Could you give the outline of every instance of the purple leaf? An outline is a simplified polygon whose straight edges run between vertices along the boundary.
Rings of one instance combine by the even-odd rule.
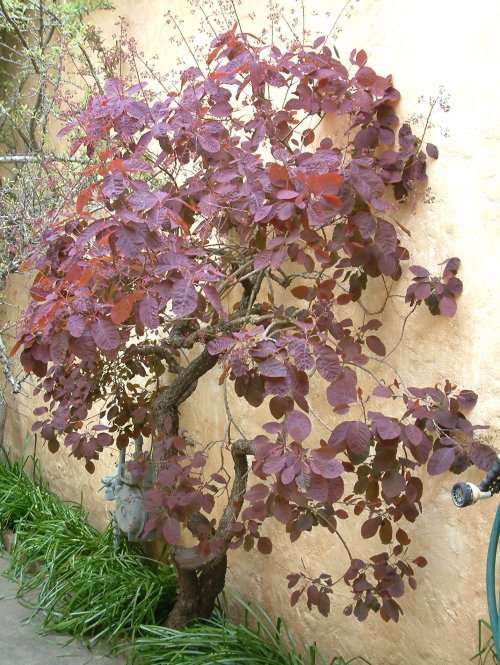
[[[455,299],[452,297],[447,296],[443,296],[439,301],[439,310],[444,316],[453,317],[457,310],[457,305]]]
[[[417,300],[424,300],[430,296],[432,292],[432,288],[431,284],[427,283],[421,283],[412,285],[412,292],[414,296]]]
[[[276,496],[274,503],[272,507],[272,512],[274,516],[279,522],[283,524],[287,524],[291,521],[293,513],[292,508],[287,500],[280,496]]]
[[[392,440],[398,438],[401,434],[401,428],[399,424],[395,423],[387,417],[383,416],[378,416],[373,420],[373,424],[378,434],[382,440]]]
[[[162,531],[165,541],[170,544],[173,545],[177,544],[180,538],[180,525],[177,519],[171,517],[167,517],[162,526]]]
[[[453,448],[445,447],[435,450],[428,461],[427,468],[429,475],[439,475],[449,470],[455,460],[455,449]]]
[[[379,385],[374,388],[374,389],[372,393],[374,396],[380,397],[387,398],[393,397],[393,394],[391,390],[387,386]]]
[[[397,235],[393,225],[383,220],[379,219],[377,223],[377,229],[375,234],[374,241],[383,254],[391,254],[396,251],[397,243]]]
[[[292,438],[292,439],[298,443],[302,443],[309,435],[311,433],[312,427],[310,420],[307,415],[299,411],[295,410],[286,416],[284,423],[284,431],[288,433]]]
[[[142,253],[142,249],[144,246],[144,239],[134,226],[130,225],[131,226],[122,226],[115,232],[116,246],[120,251],[123,256],[130,258],[140,258]]]
[[[140,318],[145,328],[156,329],[159,325],[159,307],[157,299],[149,293],[146,293],[140,302],[139,313]]]
[[[461,390],[457,397],[458,404],[461,409],[468,409],[472,408],[476,405],[478,398],[477,394],[471,390]]]
[[[461,263],[459,257],[453,257],[443,262],[445,266],[443,270],[443,274],[442,276],[443,280],[447,280],[456,275]]]
[[[200,199],[198,207],[200,212],[206,219],[210,219],[214,215],[219,212],[221,208],[221,204],[218,196],[212,193],[210,193]]]
[[[222,305],[222,301],[220,296],[218,292],[215,287],[209,284],[204,284],[202,288],[206,299],[212,306],[217,313],[223,320],[227,320],[227,315]]]
[[[175,282],[172,288],[172,310],[174,314],[180,317],[186,316],[192,313],[196,310],[198,303],[198,292],[191,281],[179,279]]]
[[[277,455],[268,456],[265,461],[263,466],[263,470],[265,474],[276,474],[280,472],[284,467],[286,463],[286,457],[281,454],[275,454]]]
[[[154,194],[148,190],[142,190],[131,194],[128,198],[128,202],[131,208],[136,212],[141,211],[147,210],[151,208],[157,204],[158,200]]]
[[[114,170],[114,171],[105,175],[103,181],[103,185],[102,190],[105,195],[111,200],[116,200],[119,196],[126,188],[126,182],[124,177],[122,173],[118,170]]]
[[[298,197],[299,193],[293,190],[285,189],[278,191],[277,196],[276,194],[277,199],[283,200],[294,199]]]
[[[342,370],[337,353],[331,348],[327,346],[320,346],[315,349],[317,354],[316,367],[320,375],[329,382],[333,382],[341,376]]]
[[[259,206],[254,215],[254,221],[257,222],[264,220],[272,209],[272,205],[265,205],[263,206]]]
[[[338,447],[342,446],[345,442],[348,429],[352,421],[344,421],[335,427],[332,432],[328,441],[328,445],[332,447]]]
[[[82,315],[74,314],[69,316],[66,322],[69,331],[71,335],[75,338],[79,338],[83,333],[85,329],[87,324],[85,319]]]
[[[433,159],[438,159],[439,155],[439,153],[438,149],[434,144],[428,143],[426,145],[426,151],[427,155]]]
[[[218,355],[224,352],[235,344],[235,340],[230,337],[222,337],[211,340],[208,344],[207,347],[208,352],[212,355]]]
[[[404,477],[399,473],[393,470],[388,470],[384,475],[382,481],[382,490],[387,498],[391,499],[405,491],[406,483]]]
[[[269,493],[269,487],[262,483],[260,483],[253,486],[245,493],[244,498],[247,501],[251,503],[262,500],[266,499]]]
[[[199,134],[197,137],[202,148],[207,152],[212,153],[218,153],[221,147],[219,140],[215,137],[209,134]]]
[[[210,113],[214,116],[222,118],[223,117],[230,117],[233,111],[233,108],[228,102],[222,101],[213,105],[210,109]]]
[[[329,404],[334,407],[342,405],[346,405],[351,403],[357,401],[357,395],[356,388],[357,380],[355,372],[349,368],[344,368],[342,371],[342,376],[329,386],[326,393]]]
[[[93,325],[91,330],[93,338],[98,348],[105,351],[113,350],[119,347],[122,342],[121,337],[116,327],[110,320],[102,319],[98,319],[96,323]]]
[[[470,454],[470,459],[475,466],[484,471],[488,471],[496,460],[498,456],[496,451],[485,444],[476,444],[473,448]]]
[[[295,467],[295,465],[292,465],[285,468],[282,472],[280,477],[283,484],[286,485],[290,484],[295,478],[299,472]]]
[[[259,252],[255,258],[254,263],[254,270],[261,270],[267,268],[270,264],[273,254],[272,250],[264,250]]]
[[[412,424],[410,424],[405,427],[405,433],[407,437],[409,442],[413,445],[418,446],[422,441],[423,434],[421,430],[416,426]]]
[[[51,341],[50,346],[50,355],[52,360],[54,364],[58,365],[62,365],[66,359],[68,348],[68,336],[66,332],[62,331],[55,334]]]
[[[287,376],[287,369],[277,358],[271,357],[259,364],[258,365],[258,370],[261,375],[272,378],[285,377]]]
[[[409,267],[409,269],[416,277],[425,278],[429,277],[430,275],[429,271],[426,269],[420,266],[416,265],[413,265]]]
[[[344,471],[343,463],[335,457],[335,452],[328,448],[320,448],[312,451],[310,455],[310,467],[312,471],[318,475],[328,479],[338,478]]]
[[[349,426],[346,432],[346,442],[348,447],[354,454],[361,455],[366,455],[369,451],[370,448],[371,432],[367,425],[363,422],[359,421],[352,421]]]

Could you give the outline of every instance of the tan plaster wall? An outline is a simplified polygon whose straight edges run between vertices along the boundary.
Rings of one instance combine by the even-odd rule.
[[[498,31],[500,8],[496,0],[484,0],[474,6],[450,0],[362,0],[355,4],[350,18],[341,18],[342,29],[336,44],[345,60],[353,47],[366,49],[370,64],[381,73],[392,73],[403,98],[400,117],[427,111],[428,105],[418,103],[419,96],[434,96],[442,84],[451,96],[449,114],[435,112],[433,121],[447,130],[448,137],[443,137],[438,126],[430,130],[429,138],[439,145],[440,159],[429,168],[434,201],[401,218],[412,231],[411,245],[415,261],[430,267],[455,254],[463,259],[461,275],[465,285],[457,316],[452,321],[433,318],[425,310],[415,315],[404,345],[393,355],[393,362],[414,385],[432,384],[448,376],[481,396],[472,418],[492,425],[492,442],[500,422],[496,405],[500,389],[498,286],[500,282],[500,236],[497,225],[500,184],[497,173],[500,127],[498,120],[500,93],[495,72],[500,58]],[[327,655],[365,656],[375,665],[466,664],[475,651],[478,618],[487,616],[483,575],[488,536],[496,505],[489,503],[461,512],[452,507],[448,494],[455,477],[425,480],[424,514],[410,530],[413,552],[427,556],[430,565],[418,574],[419,588],[402,601],[405,615],[398,625],[386,625],[376,616],[361,624],[341,614],[347,597],[341,587],[330,618],[325,619],[299,605],[290,609],[284,576],[301,569],[301,558],[310,573],[343,571],[347,562],[339,543],[318,532],[305,535],[300,551],[281,536],[271,557],[238,551],[230,555],[229,584],[246,598],[257,598],[271,615],[284,615],[297,637],[308,643],[317,641]],[[175,50],[162,17],[168,7],[185,17],[184,31],[193,26],[188,3],[177,0],[115,0],[116,14],[100,13],[96,18],[107,36],[113,32],[116,15],[124,16],[146,57],[158,54],[160,67],[171,67],[179,54],[189,64],[187,50]],[[96,492],[101,471],[112,471],[111,452],[99,465],[93,478],[80,474],[81,465],[63,454],[55,457],[38,448],[47,475],[62,496],[78,500],[81,494],[97,525],[107,522],[105,500]],[[206,431],[221,435],[225,425],[223,402],[215,370],[182,409],[182,423],[200,440],[206,440]],[[306,23],[315,33],[330,27],[343,2],[317,0],[306,4]],[[32,399],[26,398],[9,416],[7,437],[18,451],[28,431]],[[240,424],[251,434],[266,415],[244,405],[236,410]],[[257,25],[266,14],[265,2],[243,0],[239,13],[245,27],[256,32],[246,15],[257,11]],[[25,302],[25,286],[16,278],[8,293],[9,302]],[[386,316],[396,323],[402,315],[390,307]],[[365,547],[354,534],[347,534],[353,547]],[[286,0],[287,9],[299,11],[300,3]],[[481,472],[470,472],[469,479],[478,481]],[[327,408],[321,412],[326,420],[330,419]],[[266,526],[274,534],[276,524]]]

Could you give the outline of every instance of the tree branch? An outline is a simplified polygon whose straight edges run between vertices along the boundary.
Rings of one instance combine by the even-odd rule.
[[[151,345],[146,345],[142,346],[129,347],[131,348],[127,350],[130,353],[135,353],[146,356],[151,355],[156,355],[166,361],[168,368],[171,373],[177,374],[181,371],[181,367],[174,355],[172,351],[165,346]]]
[[[12,392],[16,394],[21,391],[21,386],[18,380],[13,376],[12,371],[10,365],[8,354],[1,335],[0,336],[0,361],[2,364],[2,369],[5,376],[7,380],[10,384],[12,388]]]
[[[24,37],[17,24],[12,18],[8,12],[3,1],[4,0],[0,0],[0,8],[3,14],[8,22],[12,27],[17,36],[21,43],[28,53],[28,56],[32,64],[34,70],[37,74],[41,74],[37,64],[37,63],[31,52],[31,49],[28,43]]]
[[[205,348],[202,353],[193,360],[188,366],[181,370],[178,376],[168,387],[165,391],[161,393],[155,401],[155,413],[158,426],[163,422],[165,416],[170,415],[171,410],[176,408],[192,393],[196,386],[198,379],[214,367],[217,361],[217,356],[211,356]]]
[[[216,549],[208,554],[201,554],[196,547],[174,546],[171,550],[171,556],[176,565],[184,570],[197,570],[215,562],[225,556],[232,537],[231,530],[239,515],[247,485],[248,471],[248,464],[246,456],[255,454],[255,445],[249,440],[239,440],[232,443],[231,448],[235,473],[232,488],[214,536],[214,540],[218,545]]]

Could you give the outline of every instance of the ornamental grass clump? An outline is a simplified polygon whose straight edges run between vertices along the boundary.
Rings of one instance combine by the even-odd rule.
[[[340,657],[326,658],[315,645],[305,648],[294,640],[285,621],[279,618],[275,623],[267,613],[258,604],[248,604],[235,594],[230,595],[244,610],[244,617],[242,623],[234,624],[219,607],[208,620],[193,624],[183,630],[179,630],[158,626],[143,626],[141,630],[142,634],[134,643],[129,665],[213,665],[270,665],[342,665],[368,663],[364,658],[355,658],[347,661]]]
[[[7,465],[0,465],[0,527],[16,529],[16,545],[12,551],[9,572],[19,583],[18,595],[22,602],[43,614],[42,631],[69,633],[75,637],[91,638],[92,642],[99,638],[106,638],[114,648],[122,637],[133,638],[140,624],[159,622],[167,615],[175,600],[176,594],[175,574],[170,566],[162,566],[133,552],[133,546],[123,542],[118,550],[114,550],[112,526],[102,534],[87,522],[87,515],[80,505],[64,502],[49,491],[47,485],[42,479],[38,462],[34,462],[35,474],[28,476],[25,462],[11,462]]]
[[[6,463],[0,463],[0,531],[14,528],[15,524],[22,518],[31,520],[33,513],[45,509],[50,502],[50,494],[46,484],[41,477],[39,463],[33,458],[29,458],[19,461],[15,461],[8,459]],[[31,461],[33,468],[32,473],[28,475],[26,468]]]

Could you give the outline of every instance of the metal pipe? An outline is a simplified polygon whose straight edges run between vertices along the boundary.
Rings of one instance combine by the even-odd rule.
[[[486,584],[488,608],[490,619],[491,630],[493,635],[496,647],[496,653],[500,655],[500,630],[496,592],[495,574],[497,550],[500,533],[500,505],[498,506],[495,518],[491,533],[488,551],[486,573]]]

